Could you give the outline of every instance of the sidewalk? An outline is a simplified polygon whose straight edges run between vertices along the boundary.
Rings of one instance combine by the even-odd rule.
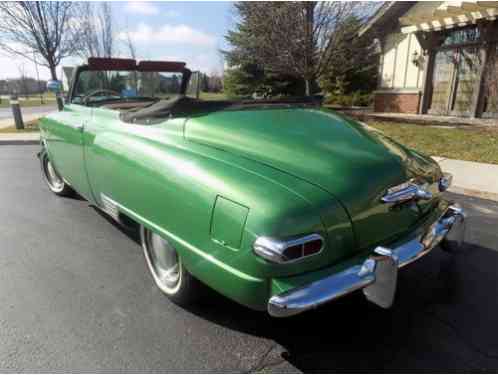
[[[444,172],[450,172],[453,176],[453,183],[449,190],[451,192],[497,201],[498,201],[498,165],[472,162],[444,158],[434,156],[433,158],[438,162]]]
[[[0,146],[3,145],[29,144],[39,144],[40,140],[40,132],[27,132],[25,133],[0,133]]]
[[[35,120],[42,117],[51,112],[46,112],[48,113],[39,113],[23,115],[23,122],[26,123],[30,121]],[[13,118],[6,118],[8,119],[4,119],[0,120],[0,129],[10,127],[15,125],[14,122]]]
[[[371,108],[366,107],[362,108],[339,108],[329,107],[344,113],[361,121],[366,121],[370,120],[383,121],[398,122],[422,125],[435,126],[448,126],[453,127],[457,126],[470,127],[494,127],[498,126],[498,121],[495,119],[471,118],[422,114],[394,113],[389,113],[373,112]]]

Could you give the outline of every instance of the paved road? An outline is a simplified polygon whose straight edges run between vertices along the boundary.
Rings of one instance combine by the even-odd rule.
[[[49,104],[51,105],[47,105],[32,107],[22,107],[22,115],[43,114],[48,113],[52,111],[55,111],[57,108],[55,104]],[[12,118],[12,111],[10,107],[6,107],[8,108],[0,108],[0,120]]]
[[[394,370],[439,371],[498,370],[498,205],[485,200],[457,197],[469,211],[467,245],[465,251],[454,257],[438,249],[401,272],[395,308],[386,311],[365,302],[361,294],[345,298],[316,311],[286,320],[273,320],[262,314],[252,312],[214,294],[202,304],[187,310],[177,307],[161,295],[149,276],[134,231],[127,232],[112,223],[82,200],[55,197],[43,185],[35,156],[36,146],[0,146],[0,370],[17,371],[140,371],[296,371],[313,372]]]

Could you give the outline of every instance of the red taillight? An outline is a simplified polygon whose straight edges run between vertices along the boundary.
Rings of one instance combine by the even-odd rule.
[[[269,237],[259,237],[255,242],[253,248],[256,254],[268,260],[278,263],[284,263],[294,261],[312,255],[319,253],[323,249],[324,243],[323,238],[317,234],[313,234],[302,237],[286,240],[279,240]]]
[[[295,245],[285,249],[283,253],[284,257],[289,260],[293,260],[301,258],[303,253],[302,245]]]
[[[323,243],[321,239],[317,239],[310,241],[303,244],[303,256],[306,256],[311,255],[317,253],[322,249]]]

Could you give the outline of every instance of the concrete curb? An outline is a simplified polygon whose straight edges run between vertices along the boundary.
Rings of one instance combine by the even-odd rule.
[[[494,201],[498,201],[498,165],[457,160],[441,157],[433,156],[433,159],[437,161],[443,171],[453,174],[453,185],[450,187],[449,192],[486,199]]]
[[[0,133],[0,145],[21,145],[40,144],[40,132],[26,132],[24,133]]]
[[[7,140],[9,139],[1,140],[0,138],[0,145],[39,145],[41,141],[37,140]]]
[[[498,202],[498,194],[496,193],[476,190],[472,189],[464,188],[456,186],[453,186],[449,189],[448,190],[449,192],[463,195],[470,196],[478,198],[485,199]]]

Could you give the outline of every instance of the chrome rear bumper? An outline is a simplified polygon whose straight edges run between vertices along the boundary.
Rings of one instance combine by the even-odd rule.
[[[461,243],[463,239],[465,214],[459,205],[455,204],[448,207],[444,214],[425,231],[414,239],[392,249],[381,247],[377,247],[372,255],[361,264],[355,265],[340,272],[302,287],[296,288],[270,298],[267,308],[270,315],[276,317],[285,317],[292,316],[326,303],[357,290],[362,289],[368,300],[386,308],[391,306],[396,286],[397,269],[402,267],[418,259],[426,254],[441,242],[450,232],[454,242]]]

